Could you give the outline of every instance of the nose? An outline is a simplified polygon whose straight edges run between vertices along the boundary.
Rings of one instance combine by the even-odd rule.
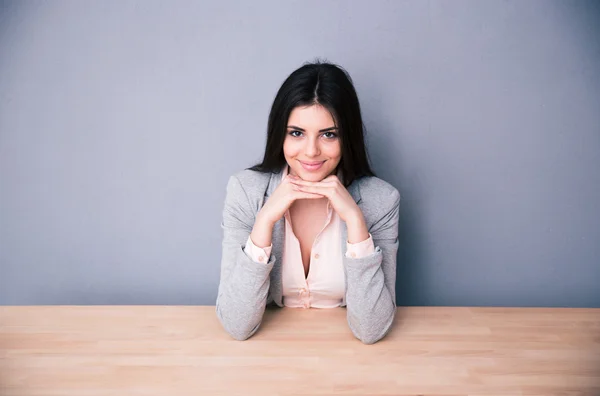
[[[305,155],[308,157],[315,157],[319,155],[320,155],[320,150],[317,138],[313,137],[308,139],[307,140],[307,141],[305,149]]]

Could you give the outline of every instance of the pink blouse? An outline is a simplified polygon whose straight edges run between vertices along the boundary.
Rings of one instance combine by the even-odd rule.
[[[327,220],[322,230],[315,238],[311,251],[309,273],[305,277],[299,241],[293,231],[291,218],[288,210],[284,215],[285,223],[285,235],[282,262],[282,273],[283,303],[286,307],[303,308],[330,308],[339,307],[342,302],[345,291],[345,284],[341,243],[342,221],[328,202],[327,209]],[[374,250],[374,244],[371,234],[369,238],[354,245],[346,241],[346,257],[359,258],[372,254]],[[273,245],[264,248],[256,247],[249,235],[244,249],[245,253],[255,262],[264,264],[268,262]],[[281,181],[288,174],[289,168],[286,164]]]

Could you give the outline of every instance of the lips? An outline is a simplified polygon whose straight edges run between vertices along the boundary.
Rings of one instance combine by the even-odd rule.
[[[315,166],[323,163],[324,161],[309,162],[305,161],[299,161],[303,164],[310,166]]]
[[[303,168],[308,171],[315,171],[321,168],[325,161],[311,162],[307,162],[299,161]]]

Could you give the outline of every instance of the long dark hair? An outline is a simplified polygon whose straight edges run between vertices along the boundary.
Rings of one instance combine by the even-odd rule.
[[[314,62],[305,64],[296,70],[284,81],[275,98],[271,108],[268,121],[266,146],[262,162],[248,169],[263,172],[278,173],[286,163],[283,150],[289,116],[294,108],[318,104],[324,107],[331,113],[339,132],[342,155],[338,167],[341,171],[345,186],[349,186],[354,180],[364,176],[376,176],[370,167],[364,139],[365,129],[362,119],[358,97],[349,74],[339,66],[325,61],[318,60]]]

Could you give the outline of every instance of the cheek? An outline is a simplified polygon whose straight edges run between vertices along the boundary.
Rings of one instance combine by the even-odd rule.
[[[294,157],[298,155],[298,150],[299,152],[298,146],[297,144],[293,144],[295,143],[289,139],[285,139],[283,147],[284,155],[286,157]]]
[[[290,147],[289,149],[289,144],[286,142],[285,141],[283,147],[284,155],[285,157],[289,157]]]
[[[328,145],[327,150],[328,156],[332,158],[336,158],[341,156],[341,145],[338,141],[338,143]]]

